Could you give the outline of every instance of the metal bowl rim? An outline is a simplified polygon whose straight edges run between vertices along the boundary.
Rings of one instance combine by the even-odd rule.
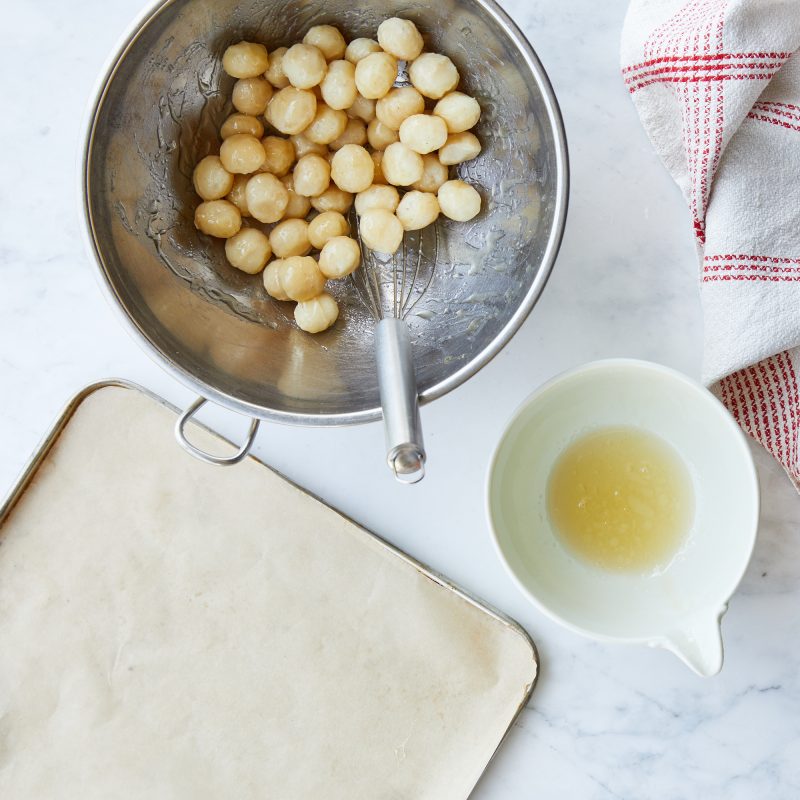
[[[97,267],[96,277],[107,301],[123,321],[123,326],[151,358],[181,383],[199,395],[246,416],[287,424],[314,426],[337,426],[364,423],[381,419],[381,407],[334,414],[297,413],[268,408],[233,397],[199,379],[154,345],[145,331],[126,310],[110,280],[97,242],[89,199],[89,174],[97,117],[110,83],[131,47],[149,24],[177,0],[152,0],[129,25],[104,65],[90,98],[82,130],[84,145],[80,155],[79,176],[80,206],[84,212],[82,230],[87,251],[91,253]],[[539,298],[552,271],[562,241],[567,215],[569,190],[569,162],[566,135],[559,105],[544,67],[527,38],[504,10],[493,0],[474,0],[494,19],[517,46],[531,71],[541,95],[554,141],[556,165],[554,218],[538,271],[522,302],[488,346],[454,373],[420,393],[421,405],[440,398],[476,374],[500,352],[526,320]]]

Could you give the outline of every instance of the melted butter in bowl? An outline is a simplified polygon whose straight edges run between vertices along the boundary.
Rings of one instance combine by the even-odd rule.
[[[660,437],[641,428],[617,426],[597,429],[581,436],[567,446],[554,465],[547,486],[547,511],[554,528],[567,550],[589,564],[609,571],[646,572],[663,569],[679,551],[692,525],[695,505],[692,483],[687,467],[673,447]]]

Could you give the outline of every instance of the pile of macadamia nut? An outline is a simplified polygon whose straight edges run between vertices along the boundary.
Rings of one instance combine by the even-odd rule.
[[[326,280],[346,277],[360,266],[361,253],[346,216],[354,202],[363,244],[374,251],[391,254],[399,249],[405,231],[419,230],[435,222],[440,213],[453,220],[468,221],[480,213],[481,196],[464,180],[449,180],[448,167],[477,157],[482,145],[469,130],[478,122],[481,110],[477,100],[456,90],[461,77],[452,61],[445,55],[423,52],[423,38],[412,21],[391,17],[378,26],[377,41],[359,37],[348,44],[336,26],[312,26],[301,42],[269,53],[263,45],[245,41],[228,47],[223,56],[223,70],[236,79],[231,100],[236,111],[222,124],[219,155],[209,155],[196,166],[193,178],[196,192],[204,201],[196,208],[195,225],[203,234],[226,239],[225,250],[230,265],[252,275],[262,272],[265,289],[274,299],[296,301],[295,318],[299,328],[315,334],[332,326],[340,313],[335,299],[325,291]],[[400,60],[406,63],[410,85],[395,88]],[[256,226],[242,227],[242,217],[273,227],[267,232]]]

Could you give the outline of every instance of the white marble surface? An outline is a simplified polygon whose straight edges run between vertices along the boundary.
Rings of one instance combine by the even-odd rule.
[[[617,47],[625,4],[575,0],[507,0],[506,6],[537,48],[562,103],[571,149],[573,185],[568,231],[552,280],[531,318],[501,355],[468,384],[423,411],[431,459],[429,478],[412,492],[394,485],[381,466],[382,431],[378,424],[344,431],[266,427],[256,453],[303,485],[520,620],[539,643],[542,676],[533,699],[473,796],[478,800],[521,798],[725,798],[729,800],[800,797],[800,500],[781,471],[763,452],[756,452],[763,488],[763,518],[754,560],[723,624],[727,660],[721,675],[708,681],[695,677],[668,652],[594,644],[561,629],[533,609],[512,585],[492,551],[483,511],[483,481],[489,455],[510,413],[535,386],[560,370],[599,356],[647,357],[698,376],[701,324],[688,216],[678,194],[650,150],[619,77]],[[140,0],[26,1],[6,8],[0,34],[0,69],[5,115],[0,131],[0,277],[0,487],[6,489],[67,397],[85,383],[111,376],[130,377],[183,406],[190,395],[153,364],[127,335],[101,297],[81,241],[76,188],[76,163],[84,105],[105,57],[140,6]],[[234,434],[242,425],[220,414],[213,423]]]

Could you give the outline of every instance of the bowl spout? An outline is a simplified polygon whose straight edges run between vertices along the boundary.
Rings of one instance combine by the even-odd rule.
[[[664,646],[676,655],[695,672],[702,677],[711,677],[720,672],[723,662],[723,647],[720,626],[721,618],[728,606],[721,608],[708,609],[689,619],[683,627],[672,632],[666,639]]]

